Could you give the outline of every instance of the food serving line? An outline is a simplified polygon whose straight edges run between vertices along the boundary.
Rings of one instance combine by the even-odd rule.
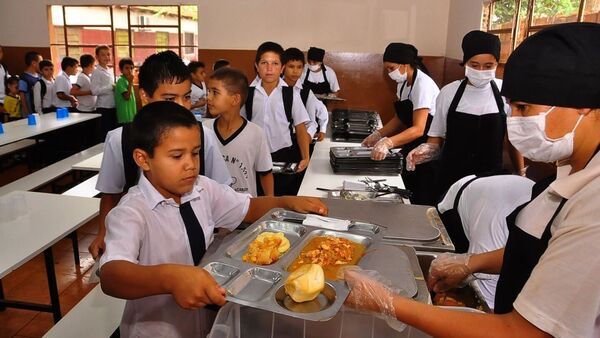
[[[321,294],[306,303],[295,303],[286,290],[292,264],[304,254],[315,238],[331,236],[349,240],[364,246],[364,253],[356,264],[364,270],[376,270],[404,295],[422,303],[432,304],[432,298],[425,281],[428,266],[438,253],[455,251],[434,207],[410,205],[408,199],[397,196],[391,199],[346,200],[339,192],[349,189],[345,186],[365,180],[365,175],[334,173],[330,163],[330,147],[358,147],[358,143],[332,141],[330,133],[326,139],[316,144],[298,195],[321,197],[329,209],[330,220],[314,221],[313,217],[282,210],[272,210],[240,233],[225,242],[201,263],[227,291],[228,304],[220,309],[209,337],[321,337],[325,336],[346,337],[429,337],[422,332],[399,322],[368,314],[356,312],[341,306],[350,291],[346,283],[338,279],[326,278]],[[290,241],[289,249],[276,261],[267,265],[253,264],[243,259],[249,245],[265,232],[282,233]],[[405,189],[400,175],[369,175],[366,183],[378,183]],[[471,285],[470,295],[475,299],[472,303],[487,311],[477,286]],[[346,227],[339,225],[347,220]]]

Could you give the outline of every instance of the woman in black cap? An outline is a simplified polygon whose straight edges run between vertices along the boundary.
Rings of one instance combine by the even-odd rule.
[[[352,306],[385,313],[435,336],[452,337],[600,337],[600,259],[597,251],[600,238],[600,103],[600,25],[591,23],[573,23],[555,26],[541,31],[526,39],[511,55],[506,65],[502,94],[510,100],[513,116],[508,118],[507,127],[510,142],[526,157],[534,161],[557,162],[557,178],[546,190],[533,189],[535,198],[515,211],[507,220],[510,233],[506,247],[497,251],[469,256],[450,255],[432,262],[429,283],[436,292],[459,284],[474,273],[500,273],[495,303],[495,316],[449,311],[418,303],[393,293],[385,286],[359,272],[346,272],[346,281],[354,287],[347,303]]]
[[[495,74],[500,55],[500,41],[497,36],[483,31],[475,30],[466,34],[462,40],[463,62],[465,69],[465,78],[451,83],[442,88],[436,103],[436,114],[428,133],[427,142],[420,145],[407,155],[407,170],[414,170],[415,166],[439,157],[441,163],[436,186],[436,196],[441,197],[453,183],[463,177],[474,174],[500,173],[503,169],[503,150],[505,143],[506,117],[510,112],[510,108],[500,94],[502,80],[496,79]],[[522,159],[514,149],[510,146],[511,157],[517,161],[516,170],[522,169]]]
[[[435,102],[440,90],[435,82],[429,77],[416,48],[412,45],[401,43],[391,43],[386,47],[383,57],[384,67],[390,78],[398,83],[397,100],[394,104],[396,115],[380,129],[376,131],[362,141],[362,146],[373,147],[371,158],[375,160],[384,160],[391,148],[400,147],[405,159],[409,152],[426,140],[429,127],[435,113]],[[435,202],[431,193],[434,181],[434,172],[430,164],[426,164],[411,172],[404,171],[402,175],[406,188],[412,192],[411,203],[416,204],[424,204],[429,205]]]
[[[313,91],[314,94],[322,94],[326,95],[338,92],[340,89],[336,74],[332,68],[323,64],[325,50],[315,47],[310,47],[307,53],[307,63],[304,72],[304,80],[302,84],[303,88],[307,88]]]

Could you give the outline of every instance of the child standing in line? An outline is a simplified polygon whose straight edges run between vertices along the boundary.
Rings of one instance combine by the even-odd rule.
[[[274,181],[272,171],[272,162],[264,131],[257,125],[244,119],[240,114],[240,110],[247,97],[248,89],[248,80],[242,72],[234,68],[226,67],[218,70],[209,77],[208,86],[208,104],[212,112],[220,116],[214,120],[208,120],[207,126],[212,127],[219,141],[218,145],[232,177],[231,187],[237,192],[248,193],[254,197],[257,197],[257,172],[265,196],[274,196]]]
[[[34,112],[33,101],[33,86],[38,82],[40,69],[39,64],[42,60],[42,56],[37,52],[31,51],[26,53],[25,58],[26,69],[19,78],[19,93],[21,104],[22,117],[25,117]]]
[[[78,109],[80,112],[89,113],[94,113],[96,110],[96,96],[92,94],[91,87],[91,75],[94,70],[95,57],[90,54],[82,54],[80,57],[80,64],[83,70],[78,74],[76,82],[71,89],[71,94],[76,96],[79,102]]]
[[[79,62],[77,59],[66,56],[61,62],[62,73],[58,77],[55,82],[55,89],[54,106],[58,108],[63,107],[68,107],[70,111],[74,111],[78,104],[78,100],[75,96],[70,94],[72,86],[70,76],[76,75],[78,70]]]
[[[206,117],[207,105],[207,99],[206,101],[207,91],[205,81],[206,74],[205,67],[205,63],[197,61],[193,61],[189,63],[188,68],[189,68],[192,80],[192,86],[191,99],[192,103],[191,110],[199,119],[198,115],[200,115],[200,120],[202,117]]]
[[[4,108],[8,117],[4,119],[8,121],[13,121],[22,118],[21,113],[21,98],[19,94],[19,76],[12,76],[7,79],[6,85],[6,95],[4,99]]]
[[[131,58],[126,57],[121,59],[119,62],[119,68],[122,74],[116,82],[115,91],[115,98],[117,114],[117,123],[122,124],[132,122],[137,110],[136,100],[133,88],[134,68],[134,64]]]
[[[52,61],[45,59],[40,62],[39,64],[42,76],[37,83],[33,86],[34,106],[35,112],[39,114],[48,113],[54,111],[53,100],[55,94],[54,87],[54,67]]]
[[[91,76],[91,86],[92,94],[97,96],[96,107],[97,113],[101,114],[102,135],[104,135],[117,126],[116,119],[116,115],[114,91],[115,82],[113,69],[108,66],[111,62],[111,55],[110,48],[106,45],[98,45],[95,49],[95,55],[98,63]]]

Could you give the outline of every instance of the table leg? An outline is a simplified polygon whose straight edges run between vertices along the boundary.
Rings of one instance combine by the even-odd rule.
[[[2,301],[5,297],[4,298],[4,293],[3,288],[2,281],[0,278],[0,299],[2,299]],[[2,303],[0,303],[0,311],[4,311],[6,308],[6,306]]]
[[[59,321],[62,317],[60,307],[58,290],[55,271],[54,266],[54,261],[51,246],[44,251],[44,256],[48,282],[51,304],[54,321],[55,323]]]
[[[75,268],[77,271],[80,267],[80,259],[78,243],[78,239],[76,230],[69,235],[70,238],[71,236],[72,245],[74,254]]]

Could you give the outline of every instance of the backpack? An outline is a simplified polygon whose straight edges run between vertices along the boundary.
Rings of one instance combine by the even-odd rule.
[[[287,119],[289,123],[290,136],[293,143],[294,137],[293,138],[294,132],[292,113],[293,101],[293,87],[287,87],[282,87],[282,96],[285,114]],[[250,86],[245,104],[246,115],[248,120],[251,121],[252,119],[253,113],[252,109],[254,93],[256,88]]]
[[[125,123],[122,128],[121,142],[121,146],[123,157],[123,163],[125,178],[125,184],[123,192],[127,192],[132,186],[136,185],[139,179],[139,172],[138,167],[131,155],[134,149],[132,142],[132,123]],[[202,141],[200,149],[200,156],[202,163],[200,170],[200,175],[205,175],[205,160],[204,155],[205,143],[204,132],[201,121],[198,121],[198,125],[200,129],[200,137]],[[129,157],[125,155],[129,153]]]

